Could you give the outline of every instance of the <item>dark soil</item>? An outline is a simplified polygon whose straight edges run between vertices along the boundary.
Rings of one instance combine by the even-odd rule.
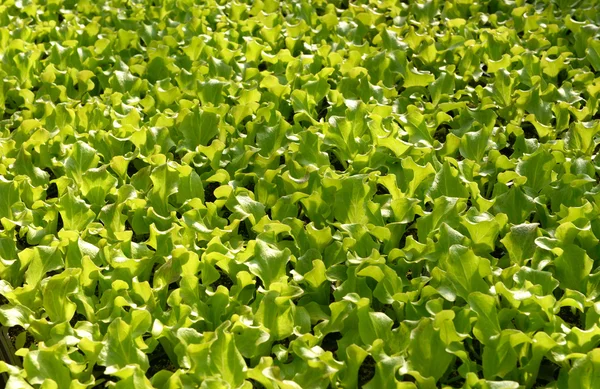
[[[570,307],[564,306],[566,307],[561,307],[558,316],[566,322],[572,326],[584,329],[583,319],[579,310]]]
[[[358,374],[358,387],[361,388],[375,377],[375,372],[376,362],[371,355],[368,355],[363,361],[359,369]]]
[[[150,361],[150,367],[146,373],[146,377],[150,378],[160,371],[162,370],[173,371],[177,370],[177,366],[171,361],[161,344],[159,344],[152,353],[148,355],[149,363]]]
[[[321,347],[326,351],[330,351],[334,353],[338,350],[338,345],[337,341],[341,339],[342,338],[342,334],[338,332],[331,332],[333,333],[328,333],[323,339],[321,343]]]
[[[234,283],[228,275],[223,271],[219,269],[220,276],[218,280],[211,284],[212,288],[216,290],[217,287],[221,285],[225,286],[228,290],[229,289],[234,285]]]

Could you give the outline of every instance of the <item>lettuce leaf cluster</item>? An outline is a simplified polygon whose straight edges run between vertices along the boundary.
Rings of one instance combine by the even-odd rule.
[[[402,2],[394,0],[3,0],[0,5],[0,335],[6,388],[78,389],[91,388],[377,388],[597,388],[600,368],[600,121],[600,10],[596,0],[419,0]]]

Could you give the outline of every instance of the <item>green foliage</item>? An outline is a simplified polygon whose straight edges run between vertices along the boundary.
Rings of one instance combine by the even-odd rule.
[[[374,388],[597,388],[600,381],[600,202],[599,115],[600,72],[599,5],[596,0],[447,0],[313,0],[130,0],[5,0],[0,2],[0,333],[0,346],[12,342],[17,355],[0,363],[8,388],[74,389],[95,388]]]

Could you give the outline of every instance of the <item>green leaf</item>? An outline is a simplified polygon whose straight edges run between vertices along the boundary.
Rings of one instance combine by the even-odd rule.
[[[443,71],[438,78],[432,83],[428,87],[429,92],[430,92],[433,104],[436,105],[443,99],[441,98],[449,99],[450,95],[454,94],[455,88],[455,81],[454,76]]]
[[[500,334],[501,330],[499,322],[498,314],[494,297],[479,292],[475,292],[468,296],[468,302],[470,307],[477,315],[477,320],[473,332],[482,343],[487,345],[491,339],[496,339],[495,337]]]
[[[494,77],[494,81],[491,85],[486,87],[485,90],[489,92],[495,102],[501,107],[507,107],[511,105],[512,101],[513,94],[512,92],[514,79],[508,71],[503,68],[495,73]]]
[[[584,250],[577,246],[572,244],[561,247],[564,252],[554,260],[555,272],[557,280],[559,281],[562,288],[567,288],[584,292],[586,289],[586,282],[593,266],[593,261]]]
[[[552,169],[555,164],[555,161],[552,155],[547,151],[541,148],[540,150],[522,159],[518,164],[516,168],[516,172],[523,176],[527,177],[527,181],[525,185],[537,192],[541,191],[551,180]]]
[[[489,137],[489,133],[484,127],[478,131],[472,132],[468,132],[463,135],[461,139],[459,150],[462,156],[469,159],[479,162],[482,160],[488,147]]]
[[[233,387],[237,387],[243,382],[245,377],[244,370],[246,369],[246,365],[242,356],[235,346],[235,343],[233,335],[225,332],[223,326],[217,332],[217,337],[210,347],[210,358],[211,362],[221,377]]]
[[[588,353],[585,357],[578,360],[574,363],[568,374],[568,383],[569,387],[575,387],[585,389],[592,389],[600,377],[600,349],[594,349]]]
[[[505,246],[512,261],[520,265],[524,264],[528,260],[532,258],[535,250],[535,240],[538,236],[538,224],[534,223],[526,223],[517,225],[511,227],[509,232],[501,240],[502,244]]]
[[[469,192],[461,180],[458,170],[450,166],[448,160],[445,160],[440,170],[436,173],[435,178],[430,188],[428,193],[431,198],[438,198],[442,196],[452,197],[467,198],[469,197]]]
[[[458,296],[462,297],[466,300],[471,293],[476,292],[480,292],[485,293],[489,291],[489,286],[482,277],[486,275],[484,269],[490,265],[485,263],[486,260],[475,255],[469,248],[459,245],[454,245],[450,248],[448,257],[443,258],[440,264],[441,268],[446,271],[446,276]]]
[[[19,253],[19,257],[22,263],[28,263],[29,265],[25,273],[25,277],[26,283],[33,286],[38,284],[41,280],[45,278],[47,272],[59,270],[64,267],[64,261],[59,250],[55,247],[43,246],[38,246],[36,247],[23,250]]]
[[[523,343],[530,342],[529,337],[519,331],[513,330],[503,330],[499,336],[491,338],[489,342],[484,348],[482,357],[483,361],[483,367],[484,377],[489,380],[497,378],[503,378],[516,370],[518,358],[517,347]]]
[[[412,367],[425,377],[433,377],[436,382],[442,377],[454,359],[453,355],[446,351],[447,346],[440,337],[440,332],[434,328],[433,321],[425,318],[420,320],[418,326],[411,332],[408,352],[411,359],[410,363]]]
[[[67,269],[61,274],[51,277],[44,286],[43,303],[44,308],[49,317],[52,322],[57,323],[71,320],[77,308],[76,304],[68,297],[78,290],[80,269]]]
[[[67,230],[76,231],[82,231],[86,229],[90,223],[94,220],[96,216],[87,203],[79,198],[76,197],[73,191],[69,189],[60,199],[58,204],[58,208],[64,224],[64,228]]]
[[[381,312],[370,312],[368,302],[363,301],[359,303],[358,314],[358,326],[361,339],[365,345],[371,344],[378,339],[387,340],[387,338],[393,325],[393,320],[383,313]]]
[[[44,347],[39,350],[29,351],[24,359],[23,366],[29,382],[34,385],[39,385],[51,380],[56,386],[53,387],[61,389],[69,389],[72,378],[68,367],[66,366],[61,357],[66,356],[66,344],[49,347]]]
[[[81,193],[91,204],[100,206],[104,205],[106,196],[117,183],[117,179],[108,172],[106,166],[95,169],[90,169],[82,174],[82,180]]]
[[[217,114],[212,112],[206,111],[197,106],[182,117],[177,130],[183,135],[184,146],[192,150],[193,150],[198,146],[207,146],[212,139],[219,133],[218,127],[219,123],[219,118]]]
[[[474,208],[470,208],[466,214],[462,225],[468,230],[470,239],[471,239],[475,248],[481,247],[485,250],[489,252],[493,251],[496,243],[496,240],[501,230],[506,222],[506,218],[504,215],[500,215],[493,217],[487,213],[477,213]]]
[[[247,265],[250,272],[260,278],[267,289],[274,282],[278,282],[286,279],[286,265],[290,259],[290,253],[288,249],[280,250],[270,245],[266,242],[261,240],[257,240],[254,249],[253,259],[246,262]]]
[[[586,58],[591,64],[595,71],[600,71],[600,41],[594,40],[589,40],[586,51]]]
[[[341,187],[336,194],[336,200],[334,204],[334,214],[337,220],[343,223],[365,223],[369,221],[369,210],[367,206],[367,197],[370,192],[370,188],[365,181],[365,177],[357,176],[342,180]]]
[[[64,164],[65,170],[68,176],[78,182],[82,183],[82,175],[90,169],[96,167],[99,161],[98,153],[89,144],[79,141],[74,144],[70,156],[66,159]]]
[[[141,350],[138,347],[132,333],[132,327],[120,318],[116,318],[109,326],[106,334],[104,343],[98,358],[100,364],[107,367],[107,371],[116,371],[129,365],[137,365],[143,370],[148,369],[149,365],[148,359],[145,353]]]
[[[420,113],[416,106],[410,105],[407,110],[408,111],[406,115],[400,117],[400,122],[406,129],[409,135],[409,142],[414,143],[425,142],[425,144],[430,144],[434,141],[432,137],[425,121],[425,117]]]
[[[0,176],[0,219],[5,218],[12,221],[14,217],[12,208],[19,200],[19,193],[18,188],[15,182],[10,181],[6,180],[3,176]]]
[[[510,223],[516,224],[520,224],[525,221],[534,208],[533,198],[524,193],[522,189],[513,186],[506,192],[496,197],[492,210],[498,213],[506,214]]]
[[[148,197],[151,203],[158,214],[165,216],[169,215],[169,197],[177,192],[179,183],[179,176],[178,172],[167,164],[163,164],[153,169],[150,177],[153,185]]]

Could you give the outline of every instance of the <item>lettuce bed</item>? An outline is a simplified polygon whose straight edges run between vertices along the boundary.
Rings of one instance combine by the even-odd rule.
[[[97,387],[174,389],[200,388],[598,388],[600,365],[600,196],[599,175],[600,13],[596,1],[383,1],[163,0],[4,0],[0,6],[0,317],[6,388],[76,389]]]

